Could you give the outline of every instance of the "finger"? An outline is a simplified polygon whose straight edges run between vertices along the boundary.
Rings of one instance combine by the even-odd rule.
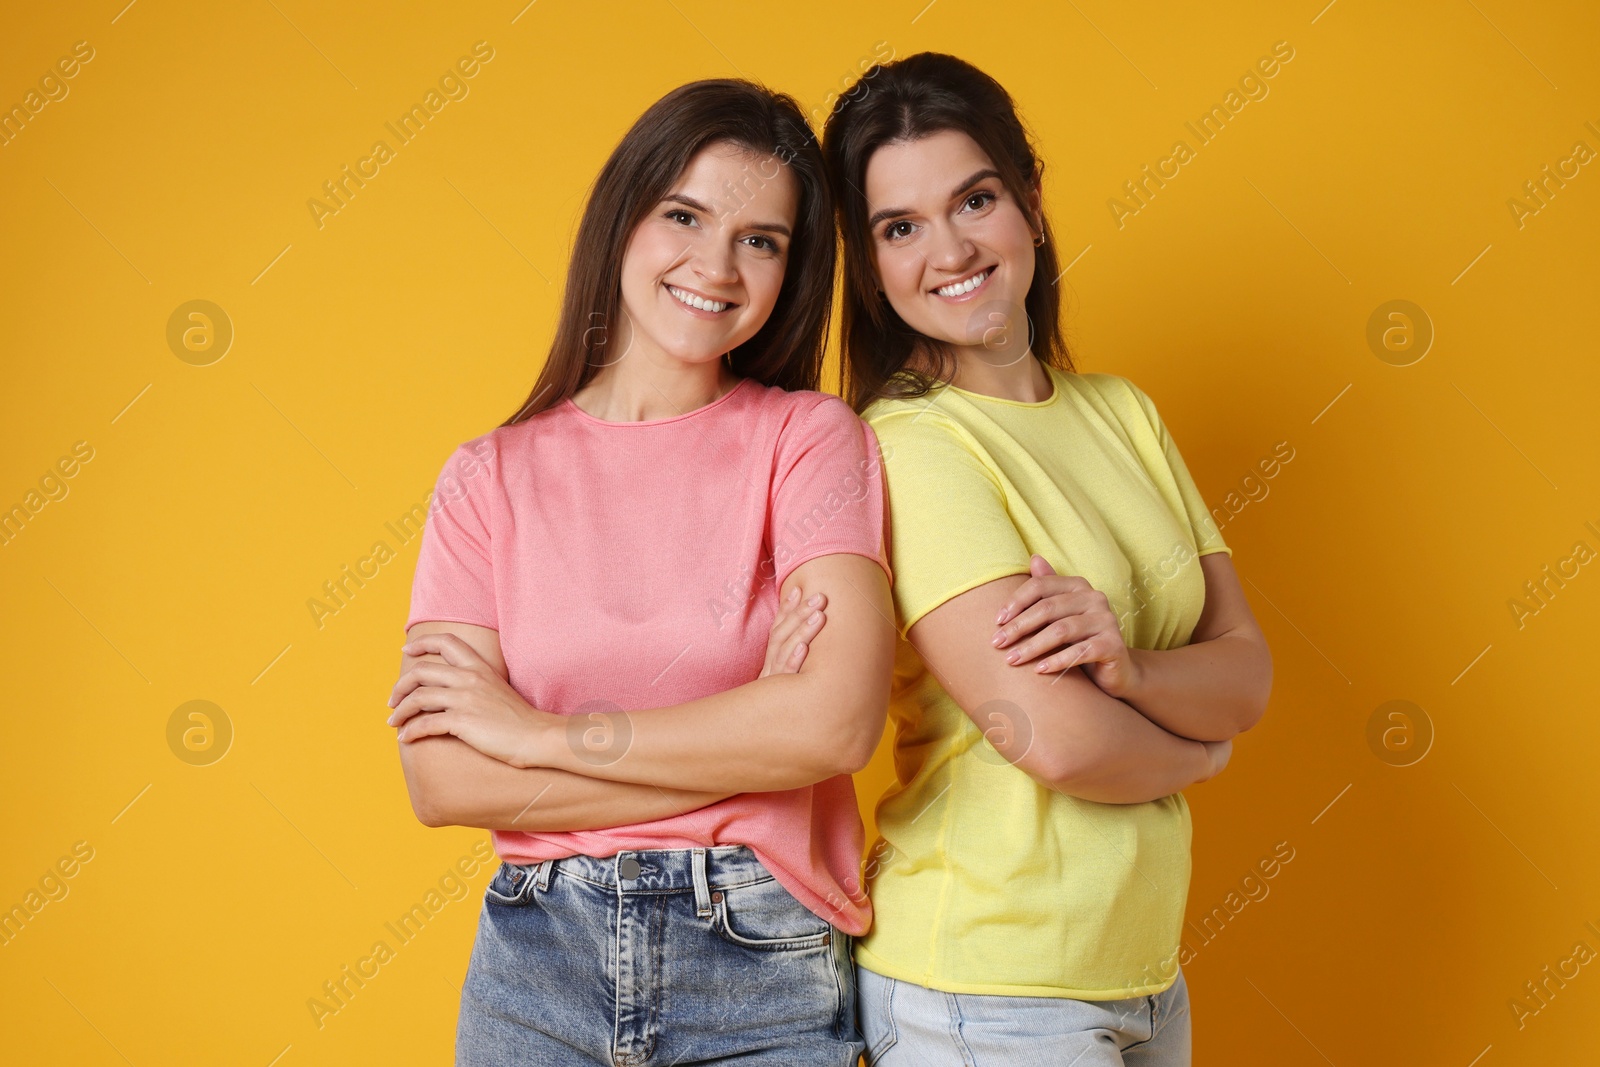
[[[997,647],[1002,647],[1057,620],[1072,617],[1092,618],[1096,612],[1114,618],[1108,607],[1094,590],[1079,579],[1055,577],[1041,580],[1053,584],[1055,589],[1028,609],[997,630],[997,637],[1004,636],[994,642]]]
[[[779,615],[774,621],[769,637],[769,650],[780,648],[785,643],[793,640],[795,634],[811,623],[812,617],[817,611],[825,611],[827,600],[825,594],[817,593],[803,601],[792,598],[790,602],[783,607]]]
[[[392,691],[388,703],[393,708],[408,694],[418,687],[425,684],[440,687],[463,684],[467,672],[443,662],[430,660],[414,664],[403,672]]]
[[[1054,621],[1078,614],[1078,603],[1074,594],[1056,594],[1044,597],[998,628],[992,642],[995,647],[1003,648],[1019,639],[1039,631]]]
[[[401,651],[405,654],[414,656],[426,653],[440,654],[448,664],[460,667],[472,667],[485,662],[471,646],[457,635],[447,632],[436,632],[420,635],[403,645]]]
[[[788,605],[785,610],[792,618],[804,621],[814,610],[826,610],[827,598],[825,594],[818,592],[807,597],[802,601],[797,598]]]
[[[997,616],[997,626],[1015,618],[1020,612],[1039,600],[1093,590],[1093,586],[1080,576],[1060,575],[1053,573],[1040,574],[1036,572],[1014,592],[1012,598]]]
[[[779,647],[777,651],[776,662],[787,665],[791,660],[796,646],[808,644],[820,630],[827,620],[824,612],[817,610],[810,616],[800,622],[793,631]]]
[[[1076,643],[1094,636],[1096,631],[1085,623],[1082,617],[1073,617],[1055,621],[1017,644],[1006,653],[1007,662],[1024,663],[1062,650]]]
[[[1043,597],[1046,593],[1038,578],[1031,577],[1014,591],[1011,598],[996,616],[997,627],[1011,619]]]
[[[1049,562],[1041,555],[1036,553],[1031,557],[1030,564],[1030,572],[1035,576],[1043,576],[1056,574],[1056,572]]]
[[[1098,661],[1098,656],[1094,649],[1092,641],[1085,641],[1062,650],[1044,658],[1035,665],[1035,670],[1040,673],[1062,672],[1087,663]]]
[[[413,741],[423,737],[444,735],[452,733],[453,722],[448,716],[448,712],[440,711],[421,715],[408,722],[397,734],[398,741],[407,742]]]
[[[774,620],[769,636],[768,652],[777,653],[802,625],[812,610],[801,604],[798,608],[793,606],[785,606]]]
[[[419,687],[406,696],[395,708],[386,721],[390,725],[398,727],[402,725],[409,719],[421,713],[444,710],[452,706],[453,691],[449,688]]]

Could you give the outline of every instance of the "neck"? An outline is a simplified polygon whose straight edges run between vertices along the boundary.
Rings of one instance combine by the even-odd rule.
[[[1047,400],[1053,395],[1054,385],[1044,365],[1029,352],[1020,359],[1012,360],[1002,365],[996,363],[996,353],[991,349],[979,347],[955,347],[955,371],[950,380],[950,385],[975,393],[1016,402],[1035,403]]]
[[[722,358],[697,364],[662,356],[650,361],[637,353],[631,353],[612,365],[603,368],[571,398],[586,413],[605,421],[624,422],[647,421],[678,416],[708,405],[723,396],[742,380],[730,370]]]

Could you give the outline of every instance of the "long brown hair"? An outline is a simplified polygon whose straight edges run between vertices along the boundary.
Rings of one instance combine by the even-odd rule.
[[[605,363],[609,332],[620,317],[622,259],[635,228],[668,192],[700,150],[714,142],[730,142],[759,154],[775,155],[797,178],[800,188],[798,216],[781,289],[773,311],[756,335],[728,355],[733,373],[788,390],[819,388],[832,296],[836,252],[832,200],[817,138],[793,98],[741,79],[708,79],[678,87],[647,109],[617,144],[594,183],[575,238],[559,318],[547,359],[525,403],[502,426],[513,425],[562,402],[583,387]]]
[[[965,132],[991,159],[1008,191],[1026,211],[1031,191],[1041,183],[1044,168],[1008,93],[997,81],[966,61],[943,53],[925,52],[867,69],[857,84],[839,98],[824,127],[824,152],[839,211],[844,245],[842,382],[845,397],[858,413],[879,396],[916,397],[953,377],[955,356],[948,346],[923,335],[904,322],[878,290],[873,267],[864,176],[872,154],[887,143],[914,141],[941,130]],[[1035,248],[1034,276],[1024,304],[1032,334],[1032,353],[1048,365],[1070,372],[1074,365],[1060,328],[1060,292],[1055,283],[1059,273],[1050,225],[1040,206],[1043,243]],[[907,364],[919,348],[934,359],[934,374],[929,375]]]

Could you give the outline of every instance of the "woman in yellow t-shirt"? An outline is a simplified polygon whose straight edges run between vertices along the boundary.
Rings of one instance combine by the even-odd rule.
[[[1003,87],[954,56],[925,53],[870,69],[833,109],[824,138],[845,240],[845,382],[847,397],[874,429],[885,453],[898,647],[892,714],[898,784],[880,801],[866,871],[876,923],[854,947],[868,1064],[1188,1064],[1191,1032],[1179,944],[1190,871],[1191,820],[1181,791],[1225,766],[1233,737],[1260,719],[1271,687],[1271,660],[1220,535],[1151,399],[1125,377],[1075,372],[1058,328],[1059,268],[1040,196],[1041,165]]]

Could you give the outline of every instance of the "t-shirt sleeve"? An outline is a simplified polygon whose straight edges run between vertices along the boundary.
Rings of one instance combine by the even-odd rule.
[[[1225,542],[1171,435],[1160,418],[1153,400],[1129,380],[1128,385],[1142,407],[1152,429],[1180,498],[1197,547],[1197,556],[1224,551],[1232,558],[1233,550]]]
[[[846,553],[861,555],[878,562],[892,582],[885,532],[886,494],[877,440],[871,428],[841,399],[829,394],[782,432],[776,451],[768,514],[775,584],[779,589],[792,571],[807,561],[829,554]]]
[[[924,614],[963,593],[1004,576],[1028,573],[1031,555],[1009,514],[999,479],[980,455],[974,442],[946,417],[926,410],[917,413],[893,412],[873,421],[885,458],[891,517],[891,556],[896,578],[893,590],[899,632],[903,638]]]
[[[498,459],[492,446],[482,437],[458,446],[444,465],[436,481],[425,523],[405,629],[423,621],[449,621],[466,623],[499,629],[491,555],[492,502],[495,491]]]

